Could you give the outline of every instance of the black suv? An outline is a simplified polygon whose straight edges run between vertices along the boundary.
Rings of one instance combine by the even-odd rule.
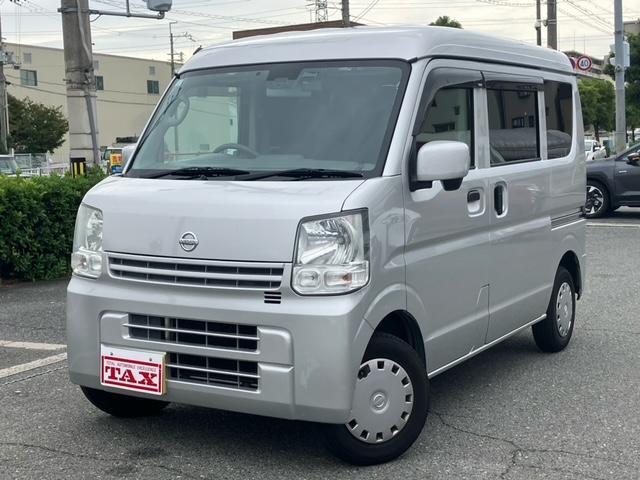
[[[587,218],[596,218],[601,217],[613,211],[621,206],[640,206],[640,144],[625,151],[617,156],[598,161],[587,162],[587,193],[585,211]]]

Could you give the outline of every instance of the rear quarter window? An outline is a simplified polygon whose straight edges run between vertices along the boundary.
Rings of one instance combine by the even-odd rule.
[[[545,81],[544,86],[545,109],[547,129],[547,151],[549,159],[566,157],[571,151],[573,128],[573,94],[571,84],[562,82],[550,81]]]

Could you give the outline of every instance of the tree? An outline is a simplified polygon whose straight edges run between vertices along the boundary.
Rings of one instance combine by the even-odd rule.
[[[451,18],[448,16],[440,16],[433,22],[429,24],[432,26],[440,26],[447,27],[463,29],[461,23],[456,20]]]
[[[615,90],[613,85],[609,81],[592,79],[579,80],[579,91],[581,99],[584,127],[593,126],[596,139],[599,142],[599,132],[601,129],[608,130],[612,130],[615,122]]]
[[[15,149],[16,153],[41,153],[52,152],[63,144],[65,135],[68,131],[68,123],[60,107],[51,107],[33,101],[28,98],[21,100],[9,95],[8,99],[9,119],[9,129],[8,146]]]

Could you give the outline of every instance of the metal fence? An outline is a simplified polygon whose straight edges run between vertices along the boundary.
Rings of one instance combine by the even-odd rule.
[[[23,154],[1,155],[2,159],[7,159],[11,161],[8,165],[13,164],[13,169],[18,170],[22,176],[47,176],[53,173],[62,175],[69,171],[70,167],[68,163],[50,163],[50,158],[44,153],[35,153],[33,154]],[[6,173],[16,173],[7,171]]]
[[[42,153],[35,153],[33,154],[14,154],[14,159],[18,165],[22,169],[20,170],[39,168],[48,165],[48,159],[46,154]]]

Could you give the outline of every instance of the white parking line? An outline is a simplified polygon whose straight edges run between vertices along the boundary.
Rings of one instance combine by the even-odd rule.
[[[0,379],[28,371],[45,366],[64,361],[67,357],[67,353],[61,353],[56,355],[51,356],[41,359],[19,365],[14,366],[3,369],[0,369]]]
[[[587,222],[587,226],[604,227],[615,227],[636,228],[640,228],[640,224],[629,224],[623,223],[601,222]]]
[[[66,345],[59,344],[39,343],[30,342],[10,341],[0,341],[0,347],[17,348],[21,349],[34,350],[50,350],[52,351],[65,349]]]

